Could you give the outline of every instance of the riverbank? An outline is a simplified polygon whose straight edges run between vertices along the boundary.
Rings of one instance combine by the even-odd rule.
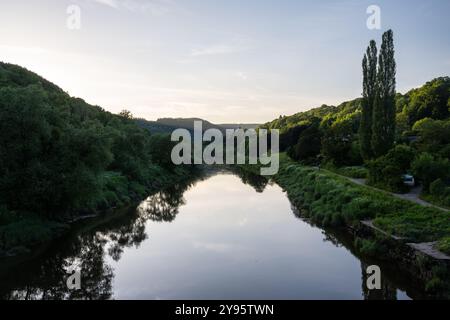
[[[101,178],[105,180],[103,191],[95,196],[94,201],[82,207],[62,215],[60,220],[48,220],[32,214],[22,215],[0,209],[0,258],[32,254],[36,249],[46,243],[56,239],[70,231],[72,224],[82,219],[93,217],[100,214],[108,214],[118,208],[122,208],[139,202],[154,193],[180,183],[185,183],[196,178],[199,174],[200,169],[193,167],[176,167],[171,171],[158,166],[151,166],[152,179],[144,184],[139,182],[130,180],[116,172],[108,172]]]
[[[438,260],[409,244],[429,244],[434,251],[443,250],[443,255],[448,255],[448,237],[450,233],[450,224],[449,213],[434,208],[424,207],[406,200],[398,199],[388,194],[359,185],[353,183],[331,172],[303,166],[282,154],[280,158],[280,170],[272,179],[284,189],[293,205],[300,209],[302,215],[311,219],[321,226],[336,228],[344,228],[354,236],[355,247],[362,254],[373,256],[378,259],[393,260],[404,266],[405,272],[410,272],[417,280],[421,282],[426,292],[435,297],[448,297],[450,293],[449,282],[449,265],[448,260]],[[244,166],[245,169],[256,173],[257,167]],[[370,221],[370,226],[362,222]]]

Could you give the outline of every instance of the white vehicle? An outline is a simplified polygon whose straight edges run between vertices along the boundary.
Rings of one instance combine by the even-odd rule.
[[[404,184],[408,186],[413,187],[415,186],[415,180],[413,176],[411,175],[403,175],[402,178]]]

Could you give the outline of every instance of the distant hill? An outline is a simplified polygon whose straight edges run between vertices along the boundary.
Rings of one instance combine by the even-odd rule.
[[[240,124],[221,124],[217,125],[219,126],[226,129],[255,129],[259,127],[261,125],[259,124],[244,124],[238,123]]]
[[[323,148],[320,144],[323,140],[321,135],[328,134],[332,137],[342,135],[341,141],[349,141],[349,146],[344,146],[350,149],[353,155],[359,154],[358,137],[358,132],[360,125],[362,99],[358,98],[335,106],[326,105],[288,116],[281,116],[261,126],[263,128],[280,130],[280,150],[285,151],[291,151],[290,155],[294,157],[293,150],[307,149],[307,147],[317,145],[316,152]],[[414,129],[415,125],[426,119],[430,119],[438,121],[450,121],[450,77],[441,77],[432,80],[420,87],[411,90],[404,94],[397,93],[395,98],[396,110],[396,143],[403,143],[416,139],[417,133]],[[316,137],[315,141],[304,135],[310,135]],[[333,145],[338,150],[342,146]]]
[[[156,121],[151,121],[144,119],[140,118],[136,118],[135,121],[139,127],[146,129],[151,133],[169,133],[173,132],[176,128],[171,126],[160,123]]]
[[[395,100],[397,111],[397,126],[398,130],[408,131],[418,121],[425,118],[440,120],[448,119],[450,116],[450,77],[439,77],[428,82],[421,87],[413,89],[404,94],[397,93]],[[282,133],[290,130],[296,127],[309,124],[315,119],[331,123],[352,118],[355,122],[355,128],[359,128],[359,120],[361,104],[361,98],[357,98],[353,100],[345,102],[337,106],[330,106],[326,105],[303,112],[288,116],[282,116],[261,126],[265,128],[280,129]]]
[[[161,118],[156,121],[156,122],[163,125],[176,128],[183,128],[192,131],[194,130],[194,122],[197,121],[201,121],[202,123],[203,130],[211,129],[213,129],[211,128],[223,130],[222,129],[221,127],[210,122],[209,121],[198,118]]]
[[[241,128],[244,129],[257,128],[260,124],[214,124],[206,120],[198,118],[162,118],[155,121],[150,121],[143,119],[135,119],[139,126],[148,130],[153,133],[170,133],[176,129],[180,128],[189,130],[190,131],[194,131],[194,121],[202,121],[202,127],[204,131],[210,129],[217,129],[223,131],[227,129],[237,129]]]

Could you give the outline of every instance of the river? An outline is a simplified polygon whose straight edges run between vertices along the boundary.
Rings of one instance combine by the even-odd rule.
[[[357,256],[352,249],[352,240],[343,234],[322,229],[303,219],[291,205],[286,195],[278,185],[222,171],[211,175],[189,186],[180,186],[152,195],[135,208],[125,210],[79,223],[70,234],[51,244],[36,258],[3,266],[0,271],[0,298],[6,299],[263,299],[409,299],[417,294],[400,270]],[[366,269],[371,264],[379,264],[382,271],[382,290],[368,291]],[[80,270],[81,290],[68,290],[65,280],[70,270]]]

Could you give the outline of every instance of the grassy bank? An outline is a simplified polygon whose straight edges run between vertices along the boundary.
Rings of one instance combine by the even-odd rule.
[[[304,208],[309,216],[322,225],[335,226],[352,225],[361,221],[371,219],[375,225],[387,233],[405,239],[405,241],[418,242],[439,241],[444,239],[450,235],[450,224],[449,213],[432,208],[424,207],[405,200],[398,199],[385,193],[354,184],[334,174],[299,165],[283,155],[281,161],[280,170],[275,179],[278,184],[286,190],[292,202],[299,207]]]
[[[354,245],[357,251],[364,255],[369,255],[379,259],[392,259],[407,260],[416,266],[413,272],[412,264],[409,273],[420,273],[419,278],[425,281],[426,290],[431,294],[447,297],[449,290],[448,286],[449,268],[428,260],[425,262],[415,256],[413,258],[405,257],[404,243],[411,242],[437,242],[436,248],[442,252],[450,254],[450,224],[449,213],[440,210],[419,205],[364,186],[357,185],[331,172],[305,166],[293,161],[284,154],[280,154],[280,172],[272,179],[286,191],[291,202],[302,211],[302,215],[325,227],[348,228],[355,230],[361,227],[361,220],[371,220],[374,226],[383,231],[383,233],[374,235],[355,235]],[[241,167],[258,175],[259,167],[246,165]],[[398,237],[396,241],[390,235]]]
[[[364,167],[360,166],[346,167],[337,167],[331,164],[327,164],[323,167],[328,170],[343,176],[356,179],[366,179],[368,175],[368,170]]]
[[[99,179],[103,185],[100,192],[96,194],[91,202],[84,207],[60,215],[58,220],[52,220],[46,219],[36,214],[22,214],[9,211],[4,208],[0,208],[0,257],[17,255],[29,253],[35,247],[59,237],[70,229],[71,222],[82,217],[107,212],[117,208],[126,206],[144,199],[148,195],[157,191],[191,179],[197,175],[197,169],[193,168],[180,167],[170,170],[154,165],[149,168],[151,177],[146,184],[131,180],[117,172],[105,172]]]
[[[430,203],[437,206],[448,209],[450,212],[450,197],[447,195],[450,195],[450,188],[448,187],[446,188],[448,189],[447,193],[444,197],[433,195],[427,194],[423,194],[423,192],[420,196],[421,199]]]

